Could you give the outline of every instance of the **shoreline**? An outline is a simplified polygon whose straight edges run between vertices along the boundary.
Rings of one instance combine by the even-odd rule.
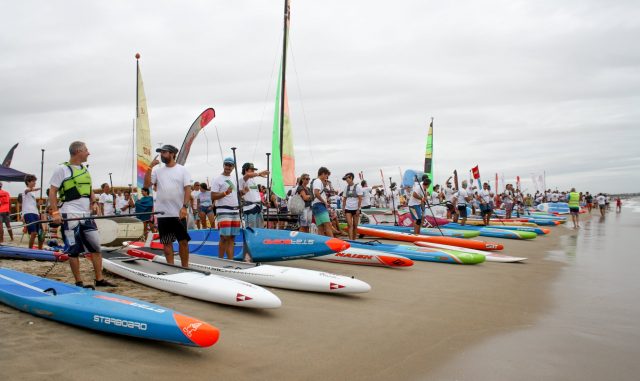
[[[120,287],[105,290],[153,302],[204,320],[218,327],[221,332],[220,342],[208,349],[195,349],[98,333],[31,316],[0,304],[0,334],[3,338],[0,365],[8,377],[26,379],[60,378],[75,379],[118,377],[126,379],[134,375],[140,379],[199,378],[211,373],[224,379],[403,379],[424,378],[472,346],[488,338],[529,327],[554,305],[549,288],[562,269],[563,264],[545,259],[549,251],[559,248],[561,237],[572,231],[560,225],[549,234],[532,241],[494,240],[506,244],[505,254],[529,257],[523,264],[486,263],[466,266],[424,262],[417,262],[409,269],[388,269],[300,260],[279,263],[284,265],[352,275],[371,284],[372,292],[356,296],[316,294],[268,288],[281,298],[284,307],[271,311],[245,310],[202,302],[153,289],[107,274]],[[0,260],[0,265],[40,275],[54,264],[45,262]],[[67,263],[58,263],[48,277],[70,283],[72,279]],[[89,261],[81,261],[85,282],[93,277]],[[24,352],[36,356],[47,354],[48,362],[35,362]],[[70,367],[68,358],[83,366]]]

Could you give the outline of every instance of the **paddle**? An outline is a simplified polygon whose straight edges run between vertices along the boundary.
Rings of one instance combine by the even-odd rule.
[[[128,217],[135,217],[143,215],[161,215],[165,212],[141,212],[139,213],[128,214],[122,215],[100,216],[94,216],[78,217],[61,219],[61,222],[72,221],[79,221],[93,219],[93,220],[98,219],[106,219]],[[24,227],[40,223],[50,223],[54,220],[39,220],[33,222],[14,227],[11,229],[21,229]]]
[[[148,254],[142,250],[134,249],[129,249],[126,254],[130,257],[137,260],[147,260],[157,264],[169,267],[175,268],[201,273],[208,276],[211,275],[211,272],[190,267],[183,267],[178,265],[162,262],[151,260],[144,254]],[[121,259],[119,258],[112,258],[115,259]],[[126,258],[125,256],[120,258]]]
[[[247,241],[246,243],[245,225],[243,217],[243,212],[241,196],[240,192],[238,171],[237,166],[236,151],[237,147],[231,147],[233,155],[234,163],[236,163],[235,173],[236,181],[236,192],[238,203],[239,213],[240,217],[241,231],[243,235],[243,251],[250,261],[252,260],[251,254],[248,248]],[[233,259],[233,254],[232,254],[230,259]]]

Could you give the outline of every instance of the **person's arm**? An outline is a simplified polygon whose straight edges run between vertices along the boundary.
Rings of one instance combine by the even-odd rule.
[[[57,196],[58,188],[52,185],[50,187],[49,193],[49,197],[51,213],[52,218],[54,223],[59,224],[63,221],[62,220],[60,213],[58,209],[58,201]]]
[[[191,199],[191,184],[184,186],[184,191],[183,204],[180,210],[179,215],[180,219],[187,219],[188,207],[190,205]]]
[[[324,200],[321,196],[321,191],[317,189],[314,189],[313,192],[315,198],[317,198],[317,199],[328,207],[329,205],[329,204],[328,200]]]
[[[158,158],[158,154],[156,156],[152,162],[151,161],[150,166],[148,169],[145,173],[144,182],[144,187],[146,188],[150,188],[152,184],[152,168],[159,164]]]
[[[219,200],[232,193],[232,191],[231,187],[228,187],[225,191],[221,192],[211,192],[211,197],[213,201],[218,200]]]

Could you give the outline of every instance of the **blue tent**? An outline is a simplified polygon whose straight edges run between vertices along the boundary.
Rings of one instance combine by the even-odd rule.
[[[9,167],[0,166],[0,181],[13,182],[23,182],[27,174],[14,169]]]

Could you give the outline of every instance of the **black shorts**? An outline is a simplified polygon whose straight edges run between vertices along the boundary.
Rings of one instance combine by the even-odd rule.
[[[192,238],[188,235],[186,224],[186,220],[182,219],[182,220],[177,217],[163,217],[158,219],[158,228],[160,237],[160,241],[164,244],[169,244],[175,241],[181,241],[186,240],[188,241]]]
[[[10,216],[9,212],[4,212],[0,213],[0,223],[10,224]]]
[[[456,211],[455,207],[454,206],[451,202],[446,202],[445,205],[448,210],[452,213],[455,213]]]
[[[467,207],[465,204],[464,206],[460,205],[456,208],[458,209],[458,213],[461,218],[467,218]]]
[[[570,208],[570,213],[573,214],[579,214],[580,208],[578,207],[570,207],[569,210]]]
[[[345,214],[348,214],[355,215],[359,213],[359,210],[351,210],[345,209]]]

